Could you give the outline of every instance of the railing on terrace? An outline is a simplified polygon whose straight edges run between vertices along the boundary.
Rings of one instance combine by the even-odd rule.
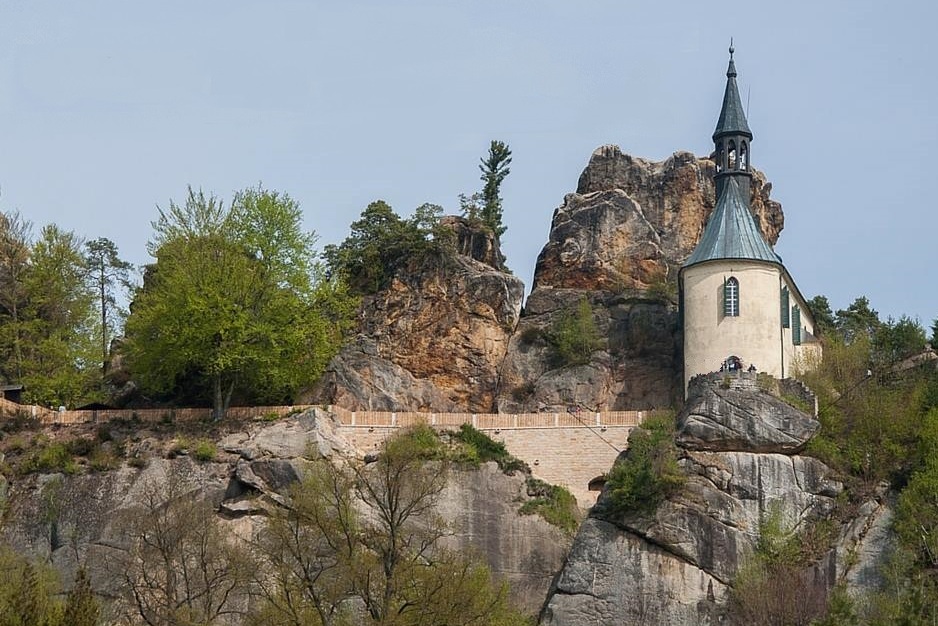
[[[424,423],[440,427],[457,427],[466,423],[483,430],[566,427],[635,426],[654,411],[567,412],[503,414],[352,411],[336,406],[328,406],[323,408],[335,414],[343,426],[373,428],[395,428]],[[145,422],[187,422],[211,419],[212,408],[113,409],[87,410],[55,410],[36,405],[22,405],[0,398],[0,416],[23,416],[37,419],[43,424],[63,424],[100,423],[118,420],[133,420]],[[320,405],[230,407],[227,416],[235,419],[269,419],[304,411]]]

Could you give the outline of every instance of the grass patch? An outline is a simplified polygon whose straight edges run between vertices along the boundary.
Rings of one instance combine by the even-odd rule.
[[[217,455],[217,448],[214,442],[205,439],[197,441],[193,447],[191,452],[192,456],[197,462],[204,463],[214,461]]]
[[[59,472],[67,474],[75,474],[79,468],[66,444],[59,442],[51,442],[43,438],[37,438],[36,446],[19,464],[17,468],[20,474],[26,474],[44,472]]]
[[[519,510],[522,515],[538,514],[546,521],[569,534],[575,532],[580,522],[580,512],[575,498],[568,490],[560,486],[552,485],[538,479],[530,477],[526,480],[527,494],[533,498],[523,504]]]

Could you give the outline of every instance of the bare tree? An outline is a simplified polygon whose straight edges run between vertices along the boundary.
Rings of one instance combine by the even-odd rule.
[[[244,592],[249,576],[248,555],[222,533],[216,521],[212,506],[198,495],[197,491],[182,480],[177,470],[171,470],[164,482],[152,482],[146,485],[139,506],[125,515],[120,524],[120,529],[131,543],[121,570],[127,602],[133,621],[154,626],[203,624],[218,624],[222,618],[242,612],[238,597]]]

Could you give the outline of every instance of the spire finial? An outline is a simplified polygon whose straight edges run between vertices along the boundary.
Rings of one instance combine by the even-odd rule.
[[[730,47],[729,48],[730,59],[732,62],[735,49],[733,43],[733,38],[731,37]]]

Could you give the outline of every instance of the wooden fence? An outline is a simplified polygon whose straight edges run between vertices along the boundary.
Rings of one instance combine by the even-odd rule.
[[[574,412],[501,414],[352,411],[336,406],[321,407],[337,416],[342,426],[367,428],[380,427],[403,427],[424,423],[438,427],[456,427],[468,423],[481,430],[566,427],[637,426],[651,411]],[[149,422],[189,422],[211,419],[211,408],[106,409],[96,410],[56,410],[36,405],[22,405],[0,398],[0,415],[8,417],[17,416],[37,419],[43,424],[57,424],[68,425],[88,423],[103,423],[118,420]],[[304,411],[320,405],[230,407],[227,416],[236,419],[270,419]]]

